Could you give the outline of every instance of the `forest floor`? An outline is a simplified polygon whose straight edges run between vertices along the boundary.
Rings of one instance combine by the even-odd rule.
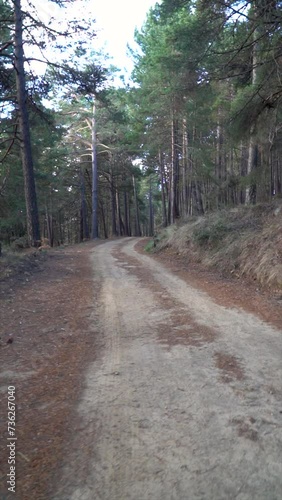
[[[143,251],[145,240],[121,239],[98,244],[88,243],[50,252],[34,269],[26,268],[1,282],[0,337],[1,446],[0,453],[0,499],[33,500],[170,500],[280,499],[282,488],[282,376],[281,359],[282,311],[280,297],[258,289],[253,284],[224,278],[195,264],[188,265],[186,258],[168,249],[157,255],[149,256]],[[8,493],[7,403],[9,386],[15,386],[16,406],[16,494]]]

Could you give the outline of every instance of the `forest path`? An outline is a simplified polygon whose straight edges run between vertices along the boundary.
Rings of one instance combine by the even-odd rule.
[[[100,345],[100,355],[88,366],[84,387],[77,410],[80,431],[73,436],[73,452],[64,459],[66,463],[54,499],[59,500],[174,500],[281,499],[282,483],[282,354],[281,331],[242,309],[228,308],[214,302],[207,294],[196,289],[155,260],[134,250],[136,240],[124,239],[105,243],[95,248],[92,253],[94,288],[99,282],[100,292],[91,317],[98,331],[97,341]]]

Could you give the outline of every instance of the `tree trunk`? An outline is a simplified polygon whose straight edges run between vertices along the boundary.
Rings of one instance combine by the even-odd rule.
[[[104,209],[103,204],[100,200],[100,209],[101,213],[102,221],[104,232],[104,238],[107,239],[108,239],[108,235],[106,222]]]
[[[47,206],[46,207],[46,222],[47,236],[49,243],[49,244],[52,248],[54,245],[54,238],[53,223],[53,219],[52,215],[49,214]]]
[[[131,212],[132,201],[129,197],[128,202],[128,236],[132,237],[132,229]]]
[[[188,174],[187,176],[188,170],[188,135],[187,124],[186,119],[183,119],[183,127],[182,150],[182,203],[182,216],[187,217],[189,209],[188,200],[188,191],[187,180]]]
[[[111,209],[112,229],[112,236],[118,236],[116,219],[116,205],[115,188],[113,180],[113,176],[112,171],[111,169],[110,176],[110,185],[111,205]]]
[[[225,166],[223,160],[223,129],[221,124],[222,120],[221,115],[223,115],[219,106],[218,113],[217,133],[216,142],[216,177],[218,185],[217,192],[217,198],[216,202],[217,208],[221,208],[224,203],[224,198],[222,188],[222,183],[224,175]]]
[[[250,133],[248,151],[247,176],[249,176],[250,180],[249,184],[246,189],[245,199],[245,203],[247,204],[256,202],[256,184],[254,178],[250,178],[252,173],[257,167],[258,149],[255,138],[255,123],[253,123],[250,129]],[[255,29],[253,35],[252,63],[252,84],[255,85],[258,80],[258,40],[257,40],[259,36],[258,29]],[[254,22],[258,22],[258,15],[256,6],[254,3]]]
[[[258,147],[255,141],[254,134],[254,128],[252,125],[251,129],[248,152],[247,173],[248,176],[252,176],[251,175],[257,167],[258,159]],[[250,178],[249,184],[246,189],[245,200],[246,205],[251,203],[254,204],[256,203],[256,184],[254,179]]]
[[[96,112],[95,101],[93,105],[92,124],[92,155],[92,209],[92,239],[98,239],[99,235],[98,230],[98,173],[97,154],[96,145],[97,141],[96,134],[96,115],[95,117]]]
[[[132,176],[133,184],[134,196],[135,214],[135,236],[141,236],[140,222],[139,213],[138,199],[137,196],[136,183],[134,175]]]
[[[87,207],[85,189],[85,183],[84,174],[82,168],[80,170],[80,178],[81,198],[81,235],[82,241],[85,239],[89,239],[90,236],[89,231],[87,216]]]
[[[168,223],[167,215],[166,200],[166,193],[165,176],[164,167],[163,156],[161,151],[159,151],[159,155],[160,175],[161,186],[162,206],[162,225],[163,227],[167,227]]]
[[[119,194],[118,190],[116,190],[116,202],[117,212],[118,228],[118,232],[119,236],[123,236],[125,231],[124,230],[124,226],[121,215],[120,201]]]
[[[127,197],[127,193],[124,189],[123,199],[124,197],[124,218],[125,234],[126,236],[130,236],[129,230],[128,215],[128,204]]]
[[[153,208],[152,191],[152,180],[150,175],[149,186],[149,235],[151,238],[154,234],[154,212]]]
[[[40,243],[40,229],[35,182],[31,142],[28,110],[27,103],[28,98],[26,88],[24,65],[23,36],[23,26],[21,4],[21,0],[14,0],[15,38],[14,36],[15,50],[14,64],[15,68],[19,123],[21,158],[23,170],[27,223],[27,233],[30,246],[38,246]]]
[[[173,224],[175,220],[179,215],[179,162],[177,144],[177,140],[178,130],[177,121],[174,119],[172,119],[171,128],[171,172],[170,195],[170,223]]]

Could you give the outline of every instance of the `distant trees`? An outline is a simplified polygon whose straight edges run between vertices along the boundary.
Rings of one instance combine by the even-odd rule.
[[[95,107],[93,98],[70,94],[68,98],[61,100],[57,115],[58,123],[62,125],[64,130],[59,146],[68,152],[69,170],[73,177],[73,181],[69,180],[71,192],[77,212],[81,213],[80,229],[74,237],[82,240],[89,237],[89,227],[93,238],[100,237],[140,235],[142,231],[141,226],[147,227],[144,218],[149,212],[142,201],[143,191],[140,184],[143,172],[134,164],[139,155],[140,148],[133,130],[131,114],[130,90],[108,88],[98,94],[95,98]],[[143,217],[143,210],[147,212]]]
[[[275,195],[281,194],[281,96],[281,18],[282,14],[280,2],[265,2],[261,1],[241,3],[236,2],[176,1],[170,2],[164,1],[152,9],[142,30],[135,35],[139,48],[135,55],[136,64],[134,74],[138,88],[139,117],[143,116],[143,136],[144,150],[154,158],[155,171],[159,173],[164,202],[163,219],[172,224],[178,217],[201,213],[226,206],[268,200]]]
[[[23,14],[20,0],[14,0],[14,54],[13,63],[15,71],[16,89],[16,101],[18,116],[18,129],[20,144],[21,158],[24,176],[25,197],[27,220],[27,233],[29,242],[32,246],[36,246],[40,241],[40,233],[38,209],[34,175],[33,160],[30,132],[28,105],[28,96],[26,82],[24,63],[23,34],[24,27],[23,22]]]
[[[42,22],[36,10],[30,2],[28,11],[24,11],[20,0],[16,0],[11,4],[5,0],[1,0],[0,9],[1,33],[2,37],[0,49],[0,64],[3,71],[1,75],[1,91],[2,111],[7,123],[10,116],[10,138],[7,134],[7,127],[4,133],[2,144],[3,163],[16,143],[20,144],[21,160],[23,171],[28,240],[31,245],[36,246],[40,241],[40,230],[34,172],[32,144],[30,129],[30,112],[36,112],[43,117],[44,113],[40,100],[47,95],[49,88],[48,80],[41,77],[32,72],[27,70],[27,62],[30,63],[33,59],[47,64],[54,69],[53,73],[56,77],[59,86],[68,82],[84,88],[83,73],[72,64],[55,60],[49,60],[50,52],[45,56],[46,52],[47,41],[53,42],[53,46],[62,50],[70,49],[78,51],[83,55],[83,43],[81,37],[78,41],[78,34],[90,29],[90,25],[82,26],[77,23],[69,24],[62,30],[47,23]],[[91,74],[92,80],[91,84],[87,81],[87,86],[94,89],[102,78],[102,70],[94,66]],[[40,58],[26,56],[24,52],[24,45],[36,47],[41,54]],[[61,0],[53,0],[54,4],[62,6]],[[6,177],[2,183],[2,191],[5,187]],[[63,43],[58,42],[59,38],[63,38]],[[88,32],[88,36],[92,33]]]
[[[252,2],[191,0],[164,0],[151,9],[143,27],[135,36],[138,48],[134,54],[135,64],[133,75],[135,85],[130,88],[113,88],[110,84],[110,71],[106,71],[88,44],[95,35],[91,20],[80,23],[69,21],[62,24],[43,22],[30,2],[28,11],[24,10],[20,0],[0,0],[0,239],[8,242],[13,238],[27,234],[30,244],[36,245],[41,236],[47,237],[51,243],[82,241],[89,238],[154,234],[156,228],[170,224],[182,218],[240,204],[267,201],[282,194],[281,25],[281,2],[258,0]],[[45,64],[45,74],[32,66],[35,60]],[[54,5],[63,6],[64,2],[53,0]],[[52,45],[52,52],[45,49]]]

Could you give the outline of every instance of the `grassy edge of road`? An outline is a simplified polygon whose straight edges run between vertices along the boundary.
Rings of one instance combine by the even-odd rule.
[[[282,201],[271,204],[264,204],[253,206],[244,206],[235,209],[223,210],[200,217],[192,217],[188,220],[170,226],[160,231],[154,241],[149,241],[145,247],[148,252],[162,252],[169,251],[186,258],[187,262],[201,264],[205,269],[219,272],[226,277],[243,278],[251,282],[256,283],[258,287],[282,293],[282,226],[281,222],[282,210]]]

